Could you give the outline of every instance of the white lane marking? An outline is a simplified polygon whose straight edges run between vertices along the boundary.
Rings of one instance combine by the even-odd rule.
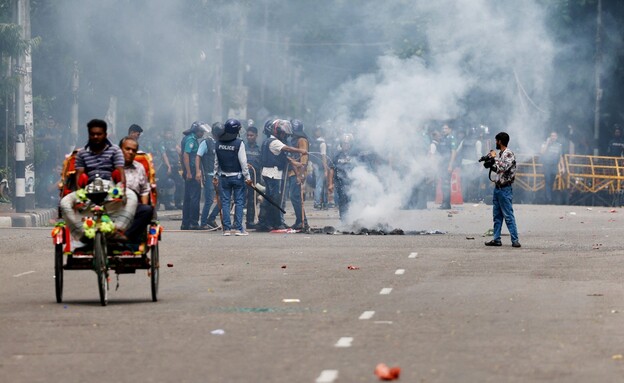
[[[336,370],[323,370],[315,382],[318,383],[332,383],[337,379],[338,375],[338,371]]]
[[[374,321],[374,324],[391,324],[394,322],[390,321]]]
[[[13,277],[19,277],[33,273],[35,273],[35,271],[26,271],[28,272],[24,272],[19,274],[13,275]]]
[[[362,313],[359,318],[361,320],[367,320],[372,318],[375,313],[375,311],[366,311]]]
[[[286,303],[299,303],[300,301],[300,299],[283,299],[283,302]]]
[[[395,275],[403,275],[405,273],[405,269],[398,269],[395,271]]]
[[[382,295],[386,295],[390,294],[390,293],[392,290],[392,288],[382,288],[382,289],[379,294]]]
[[[336,342],[337,343],[333,346],[342,348],[351,347],[351,342],[352,344],[353,338],[351,337],[342,337]]]
[[[418,257],[418,253],[417,252],[413,252],[407,257],[410,258],[416,258]]]

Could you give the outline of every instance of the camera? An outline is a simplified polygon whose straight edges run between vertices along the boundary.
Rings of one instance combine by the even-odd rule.
[[[485,167],[483,168],[491,168],[495,163],[495,158],[490,156],[489,154],[483,156],[477,161],[480,162],[484,162],[483,166]]]

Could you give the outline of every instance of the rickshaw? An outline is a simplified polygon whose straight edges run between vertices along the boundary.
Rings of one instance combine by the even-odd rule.
[[[156,218],[157,194],[155,171],[151,155],[143,152],[137,153],[135,160],[144,166],[150,185],[149,203],[156,208],[151,222],[146,229],[144,240],[140,244],[113,243],[107,239],[112,223],[108,217],[103,203],[110,191],[102,183],[101,179],[96,178],[92,184],[80,190],[75,175],[75,161],[78,150],[74,150],[64,161],[59,188],[61,198],[75,190],[82,194],[82,199],[87,203],[89,213],[82,225],[92,231],[92,246],[72,249],[72,240],[70,230],[62,219],[60,205],[58,211],[58,220],[51,233],[55,250],[54,264],[56,301],[61,304],[63,300],[63,275],[65,270],[94,270],[97,276],[100,302],[103,307],[107,305],[111,270],[117,274],[117,289],[119,285],[119,274],[134,274],[138,270],[146,270],[151,282],[151,297],[154,302],[158,300],[159,273],[159,243],[163,229]]]

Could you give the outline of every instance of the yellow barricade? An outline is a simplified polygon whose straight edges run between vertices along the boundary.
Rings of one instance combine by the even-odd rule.
[[[566,190],[572,192],[589,193],[593,194],[601,192],[620,193],[624,188],[624,157],[616,157],[577,155],[565,154],[561,159],[559,166],[559,173],[556,178],[554,188],[556,190]],[[539,156],[518,156],[516,178],[516,185],[525,190],[531,192],[539,191],[545,187],[543,167],[539,160]]]

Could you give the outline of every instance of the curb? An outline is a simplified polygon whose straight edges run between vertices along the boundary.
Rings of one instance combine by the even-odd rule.
[[[52,208],[50,209],[40,210],[35,212],[19,213],[12,213],[0,214],[0,228],[17,227],[39,227],[48,226],[51,219],[55,219],[57,216],[57,208]]]

